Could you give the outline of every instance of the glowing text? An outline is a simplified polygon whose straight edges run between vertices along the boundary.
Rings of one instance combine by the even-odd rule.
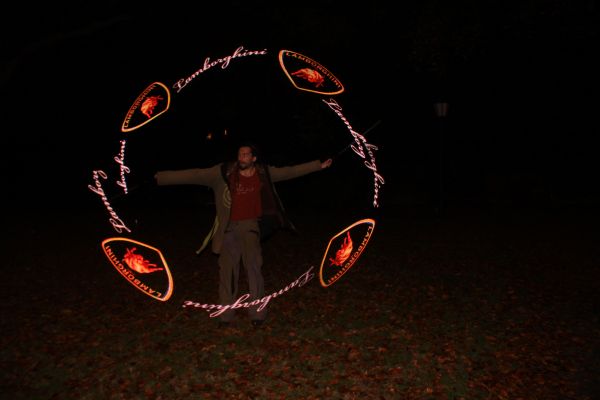
[[[260,304],[256,311],[260,311],[266,307],[270,300],[285,293],[290,289],[296,286],[301,287],[314,278],[315,274],[311,272],[314,267],[311,267],[297,279],[282,289],[266,296],[260,299],[255,300],[251,302],[243,302],[251,296],[248,293],[243,295],[230,305],[202,304],[189,301],[185,301],[182,307],[186,308],[187,307],[202,308],[208,311],[208,310],[217,309],[208,315],[212,318],[220,315],[229,309],[246,308]]]
[[[120,218],[114,210],[111,205],[103,189],[99,178],[107,179],[107,176],[105,172],[101,170],[94,170],[93,173],[93,179],[96,185],[88,185],[88,188],[93,192],[101,196],[102,201],[110,215],[109,221],[115,230],[120,234],[124,228],[127,232],[131,232],[131,231]]]
[[[208,56],[204,62],[203,67],[195,71],[192,75],[187,78],[183,78],[178,80],[173,86],[178,93],[188,84],[195,78],[202,73],[215,66],[221,64],[221,68],[224,69],[228,67],[231,60],[236,58],[243,57],[251,55],[263,55],[267,54],[267,49],[251,51],[245,50],[242,45],[236,49],[232,55],[220,58],[212,62]]]
[[[125,148],[126,140],[120,140],[121,146],[119,154],[113,158],[119,164],[120,172],[120,180],[116,181],[117,185],[123,188],[125,194],[129,193],[128,192],[127,185],[125,177],[125,174],[130,173],[130,169],[124,164],[125,152]]]
[[[365,149],[370,159],[364,161],[364,165],[368,168],[373,171],[374,177],[374,193],[373,206],[378,208],[378,195],[380,184],[384,184],[385,182],[382,176],[377,172],[377,168],[375,158],[373,151],[378,149],[375,145],[369,144],[366,140],[364,136],[354,130],[349,122],[341,111],[343,109],[335,99],[329,99],[328,101],[323,100],[340,118],[345,124],[354,138],[354,140],[357,145],[358,146],[352,145],[351,149],[362,158],[366,158],[365,153]]]

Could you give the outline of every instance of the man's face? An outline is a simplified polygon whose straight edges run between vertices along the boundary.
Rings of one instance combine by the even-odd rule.
[[[256,157],[254,156],[250,147],[244,146],[239,148],[238,153],[238,161],[239,167],[243,170],[253,166],[255,161],[256,161]]]

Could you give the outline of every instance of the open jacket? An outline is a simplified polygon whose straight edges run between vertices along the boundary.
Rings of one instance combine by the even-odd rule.
[[[159,171],[156,175],[156,182],[158,186],[187,184],[208,186],[213,189],[217,215],[212,229],[197,253],[202,251],[212,237],[212,253],[219,254],[222,246],[225,229],[229,222],[231,203],[231,196],[228,185],[229,176],[236,171],[237,163],[221,163],[212,167],[206,168],[199,168],[171,171]],[[321,170],[321,163],[318,159],[293,166],[279,167],[268,166],[256,163],[256,167],[261,181],[261,197],[263,205],[263,215],[261,219],[261,229],[272,229],[272,226],[268,226],[263,222],[274,223],[287,227],[294,227],[285,215],[282,205],[274,187],[273,183],[298,177]],[[262,237],[268,232],[261,232]]]

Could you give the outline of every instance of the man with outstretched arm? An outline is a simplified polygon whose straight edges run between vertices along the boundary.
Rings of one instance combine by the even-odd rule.
[[[213,228],[199,252],[212,240],[212,252],[218,255],[219,275],[219,300],[222,305],[231,305],[237,299],[240,262],[244,265],[247,273],[250,296],[246,301],[250,303],[263,297],[265,293],[263,276],[261,271],[263,263],[261,241],[279,228],[295,229],[286,215],[273,183],[298,177],[327,168],[331,165],[332,159],[312,161],[292,166],[275,167],[264,164],[260,161],[257,147],[252,144],[244,144],[238,147],[237,161],[221,163],[209,168],[172,171],[160,171],[155,174],[156,183],[160,186],[165,185],[191,184],[208,186],[213,189],[217,214]],[[261,326],[266,317],[266,307],[259,311],[257,305],[248,308],[249,317],[253,326]],[[220,315],[219,327],[227,327],[234,319],[235,311],[230,309]]]

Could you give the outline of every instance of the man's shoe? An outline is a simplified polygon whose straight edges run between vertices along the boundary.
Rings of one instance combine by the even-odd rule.
[[[253,327],[259,327],[263,325],[264,321],[265,320],[252,320],[251,323]]]

